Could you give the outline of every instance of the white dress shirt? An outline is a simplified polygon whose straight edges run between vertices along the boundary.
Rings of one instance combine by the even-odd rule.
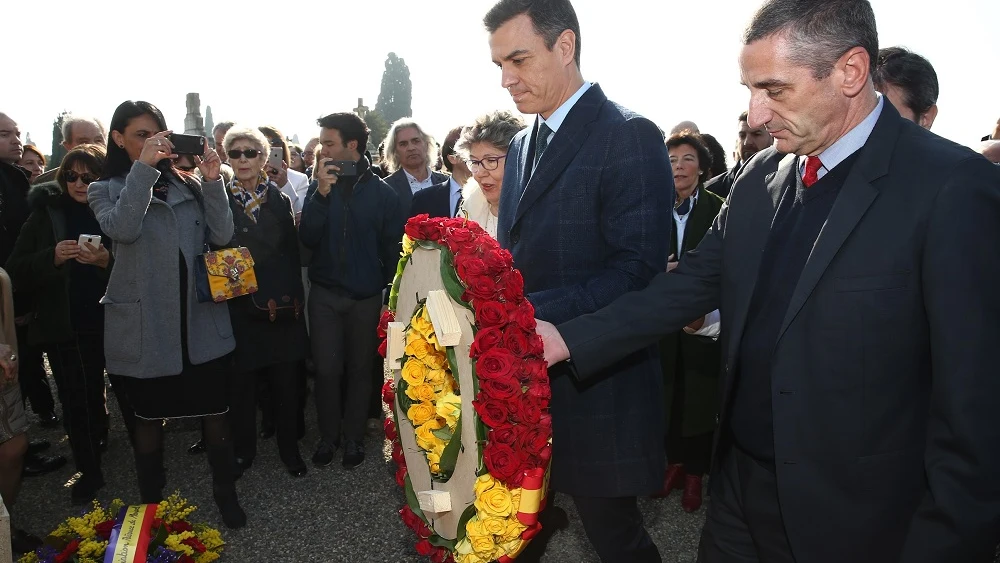
[[[425,180],[421,181],[417,180],[414,176],[404,169],[404,173],[414,194],[423,189],[433,185],[433,178],[431,169],[428,166],[427,171],[427,176]]]

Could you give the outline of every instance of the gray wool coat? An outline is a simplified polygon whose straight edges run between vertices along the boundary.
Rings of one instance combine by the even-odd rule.
[[[205,182],[196,189],[175,180],[165,202],[152,196],[152,187],[161,174],[158,170],[136,161],[127,175],[91,183],[87,197],[104,233],[112,239],[115,262],[104,299],[106,365],[109,373],[140,378],[151,378],[178,374],[182,371],[179,248],[187,266],[187,343],[189,358],[193,364],[201,364],[231,352],[235,347],[227,303],[197,303],[193,274],[195,258],[202,253],[207,224],[211,244],[226,245],[233,237],[234,225],[223,181]],[[200,189],[203,206],[191,190]]]

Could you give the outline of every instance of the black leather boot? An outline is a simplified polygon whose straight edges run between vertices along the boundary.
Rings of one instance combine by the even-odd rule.
[[[213,483],[213,496],[226,527],[231,529],[242,528],[246,526],[246,515],[239,503],[236,491],[233,470],[235,461],[232,444],[228,443],[222,446],[208,446],[207,450],[209,463],[211,468]]]

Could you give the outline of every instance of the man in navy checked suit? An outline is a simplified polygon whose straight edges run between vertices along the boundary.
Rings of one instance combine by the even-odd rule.
[[[568,0],[500,0],[485,17],[493,61],[501,69],[502,81],[521,113],[538,115],[533,125],[514,137],[508,152],[499,208],[498,238],[523,274],[526,292],[538,318],[558,323],[598,310],[622,294],[645,287],[652,277],[666,269],[673,184],[662,134],[652,122],[608,100],[598,85],[585,82],[580,71],[580,30],[575,11]],[[572,496],[590,541],[604,562],[660,562],[660,555],[643,526],[635,498],[659,490],[664,473],[661,376],[656,347],[646,347],[583,380],[564,365],[550,369],[553,429],[552,488]]]

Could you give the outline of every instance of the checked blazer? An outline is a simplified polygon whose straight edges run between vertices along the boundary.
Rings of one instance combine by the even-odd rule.
[[[650,121],[608,100],[596,83],[574,105],[532,171],[537,123],[514,136],[508,151],[498,217],[498,241],[513,254],[514,264],[523,274],[526,294],[539,319],[559,323],[600,309],[625,293],[645,287],[651,278],[666,268],[673,186],[667,153],[660,130]],[[552,487],[568,494],[602,497],[622,497],[648,494],[660,488],[664,469],[662,383],[656,346],[648,346],[580,381],[565,365],[550,368],[553,429]]]

